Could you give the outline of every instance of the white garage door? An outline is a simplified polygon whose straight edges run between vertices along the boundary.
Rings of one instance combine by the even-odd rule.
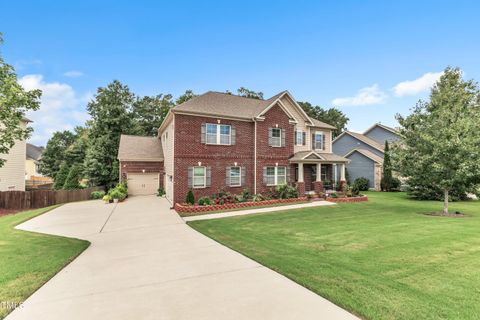
[[[132,172],[127,175],[128,185],[128,195],[149,195],[156,194],[158,190],[159,186],[159,173],[138,173],[133,174]]]

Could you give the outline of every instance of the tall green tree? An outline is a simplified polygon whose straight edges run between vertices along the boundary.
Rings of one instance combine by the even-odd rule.
[[[63,189],[68,190],[79,189],[80,185],[79,181],[81,180],[82,176],[82,166],[79,164],[74,164],[70,169],[64,183],[63,188]]]
[[[336,108],[325,109],[319,106],[314,106],[308,102],[297,102],[310,117],[332,125],[337,128],[333,131],[333,138],[334,138],[341,134],[346,128],[349,119],[343,112]]]
[[[1,155],[9,154],[9,150],[14,146],[16,140],[24,140],[30,137],[33,129],[22,125],[22,121],[27,111],[39,110],[40,104],[41,90],[35,90],[27,91],[17,82],[17,76],[12,66],[6,63],[0,54],[0,168],[4,165],[6,160]],[[3,44],[3,38],[0,32],[0,44]]]
[[[263,92],[256,92],[252,90],[250,90],[244,87],[239,87],[241,88],[237,89],[237,94],[240,96],[248,98],[259,99],[259,100],[263,99]]]
[[[87,177],[93,185],[103,185],[110,188],[118,182],[118,163],[117,158],[119,142],[121,134],[131,134],[134,130],[134,122],[131,115],[133,105],[135,97],[128,87],[115,80],[106,87],[101,87],[97,89],[97,93],[92,101],[88,103],[87,110],[91,117],[89,124],[89,144],[84,165],[85,171]]]
[[[74,143],[76,138],[75,134],[67,130],[65,131],[61,131],[55,132],[51,138],[48,141],[39,164],[40,171],[43,175],[55,178],[57,174],[60,169],[61,164],[67,160],[66,153],[67,149]]]
[[[429,102],[419,101],[409,116],[405,117],[397,115],[400,126],[400,133],[402,137],[402,143],[395,146],[392,158],[400,174],[408,179],[408,184],[411,190],[427,188],[434,191],[440,191],[443,195],[443,213],[448,214],[449,195],[453,192],[459,191],[464,192],[476,189],[480,182],[480,127],[480,94],[478,86],[474,81],[466,81],[462,79],[462,71],[457,68],[447,68],[431,91]]]
[[[62,162],[58,171],[54,178],[54,182],[53,187],[54,190],[58,190],[62,189],[68,176],[69,172],[69,167],[66,162]]]
[[[181,104],[197,96],[193,91],[189,89],[190,90],[186,90],[184,94],[180,95],[177,99],[176,98],[175,105],[177,105]]]
[[[65,149],[64,154],[64,158],[69,166],[78,165],[82,167],[84,162],[88,146],[88,134],[89,130],[85,127],[77,126],[74,130],[74,141]]]
[[[392,172],[392,167],[390,157],[390,151],[388,141],[385,141],[384,153],[383,170],[383,176],[381,182],[381,187],[383,191],[391,192],[392,188],[392,181],[393,177]]]
[[[168,94],[164,95],[160,94],[156,96],[146,96],[141,98],[137,98],[133,105],[132,117],[135,123],[135,133],[139,135],[150,136],[156,136],[159,127],[169,111],[174,105],[172,98],[172,95]]]

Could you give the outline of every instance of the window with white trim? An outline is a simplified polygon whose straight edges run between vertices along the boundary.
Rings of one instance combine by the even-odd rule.
[[[277,147],[281,147],[282,143],[281,145],[282,140],[281,137],[281,129],[279,128],[272,128],[272,134],[271,141],[271,145]]]
[[[320,132],[316,131],[314,137],[314,149],[321,150],[325,149],[324,148],[323,143],[324,139],[323,135],[324,136],[323,132]]]
[[[286,183],[286,167],[280,167],[274,166],[276,167],[267,167],[266,170],[266,183],[268,186],[272,186],[281,185]]]
[[[202,166],[195,166],[197,167],[193,167],[193,188],[205,188],[206,186],[206,167]]]
[[[296,134],[295,138],[296,144],[297,146],[302,145],[303,145],[303,131],[299,130],[296,130],[295,133]]]
[[[231,143],[231,125],[215,124],[207,123],[206,126],[206,133],[205,131],[206,138],[206,142],[207,144],[230,145]]]
[[[237,166],[235,167],[230,167],[230,184],[228,184],[232,187],[237,187],[241,186],[241,167]]]

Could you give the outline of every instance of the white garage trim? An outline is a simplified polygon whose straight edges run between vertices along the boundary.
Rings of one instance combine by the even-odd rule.
[[[128,194],[133,196],[138,195],[151,195],[156,194],[160,185],[160,173],[140,173],[132,172],[127,174],[127,180]],[[134,177],[141,177],[135,181]]]

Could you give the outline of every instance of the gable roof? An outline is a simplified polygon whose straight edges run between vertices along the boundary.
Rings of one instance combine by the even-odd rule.
[[[333,126],[329,124],[328,124],[316,119],[310,117],[311,122],[313,123],[313,127],[326,128],[332,129],[336,129],[337,128]]]
[[[40,160],[42,154],[44,150],[44,148],[43,147],[39,147],[29,143],[27,143],[26,146],[26,159],[36,160],[36,161]]]
[[[362,149],[358,148],[359,149],[354,149],[344,156],[347,158],[354,153],[357,152],[378,163],[379,164],[383,164],[383,158],[366,149]]]
[[[331,129],[335,129],[335,127],[310,117],[304,111],[298,104],[288,91],[283,91],[265,100],[244,97],[227,93],[210,91],[206,93],[195,97],[181,104],[176,106],[170,110],[174,113],[184,113],[197,115],[225,117],[252,121],[256,118],[261,118],[263,114],[267,112],[271,107],[278,103],[286,112],[288,116],[294,119],[288,110],[286,110],[284,105],[280,99],[287,95],[292,100],[294,105],[298,108],[305,121],[309,122],[311,126]]]
[[[398,131],[394,128],[384,125],[379,122],[377,123],[376,123],[372,126],[369,128],[364,132],[362,133],[365,135],[372,130],[377,127],[379,127],[387,131],[389,131],[393,133],[398,135]]]
[[[308,151],[300,151],[294,154],[289,160],[295,162],[299,161],[300,162],[304,161],[308,162],[308,160],[313,160],[337,162],[349,162],[349,160],[344,157],[331,153],[323,153],[310,150]]]
[[[231,94],[210,91],[206,93],[195,97],[183,103],[172,108],[172,113],[187,113],[210,116],[220,116],[236,118],[240,119],[251,120],[267,107],[275,100],[275,96],[267,100],[263,100],[243,97]]]
[[[368,137],[363,134],[357,133],[350,131],[344,131],[344,132],[334,139],[332,143],[334,143],[339,140],[339,139],[345,135],[349,135],[355,138],[356,139],[361,141],[382,152],[384,152],[384,145],[383,145]]]
[[[160,138],[154,137],[150,137],[127,135],[121,135],[120,140],[118,155],[118,160],[143,161],[163,161],[164,159],[162,147]]]

